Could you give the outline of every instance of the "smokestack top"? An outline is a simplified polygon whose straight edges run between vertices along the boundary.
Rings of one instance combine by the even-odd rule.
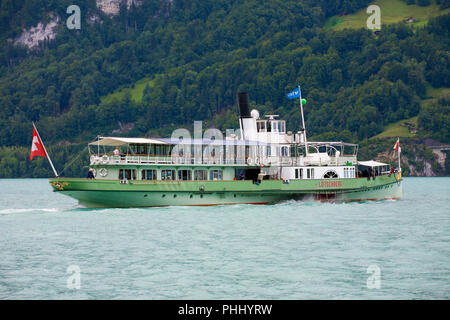
[[[240,117],[243,118],[251,118],[250,110],[249,105],[249,96],[247,92],[239,92],[238,95],[238,103],[240,111]]]

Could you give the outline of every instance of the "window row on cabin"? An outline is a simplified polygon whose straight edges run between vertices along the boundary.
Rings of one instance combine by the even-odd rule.
[[[145,169],[141,171],[141,180],[208,180],[208,170],[180,170],[166,169],[160,170],[160,179],[158,179],[158,170],[152,169]],[[136,169],[119,169],[119,180],[137,180]],[[223,170],[209,170],[209,180],[223,180]]]
[[[296,168],[295,171],[295,179],[314,179],[314,168],[305,168],[307,169],[301,168]]]
[[[277,149],[279,150],[278,152],[280,156],[285,157],[289,156],[289,147],[287,146],[282,146],[278,148],[272,148],[271,146],[267,146],[266,149],[266,156],[277,156]]]
[[[258,121],[257,122],[257,131],[260,132],[277,132],[284,133],[286,130],[286,125],[284,120],[266,121],[268,120],[260,120]]]
[[[314,168],[296,168],[295,171],[295,179],[314,179]],[[355,178],[355,167],[345,167],[344,170],[344,178]],[[339,177],[338,173],[333,170],[327,170],[323,176],[323,178],[328,179],[334,179],[339,178]]]
[[[355,167],[349,167],[347,168],[348,167],[344,168],[344,178],[355,178]]]

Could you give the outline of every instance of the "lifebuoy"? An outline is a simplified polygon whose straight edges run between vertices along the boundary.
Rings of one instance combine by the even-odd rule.
[[[247,164],[249,165],[253,165],[253,159],[250,157],[248,157],[247,160]]]
[[[99,171],[100,176],[104,177],[108,175],[108,170],[105,168],[100,168]]]

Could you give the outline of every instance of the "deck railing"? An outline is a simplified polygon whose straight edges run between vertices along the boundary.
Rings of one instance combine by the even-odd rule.
[[[342,166],[350,163],[355,165],[357,160],[355,156],[343,156],[338,158],[332,157],[326,161],[311,161],[301,156],[297,157],[237,157],[224,159],[223,157],[211,157],[199,159],[192,157],[151,156],[143,155],[121,155],[117,156],[104,154],[106,155],[91,155],[90,160],[90,165],[111,165],[118,164],[122,165],[131,164],[143,165],[148,164],[165,164],[170,165],[183,164],[196,165],[194,164],[219,165],[247,165],[251,166],[260,165],[297,166],[308,166],[312,165],[325,166]]]

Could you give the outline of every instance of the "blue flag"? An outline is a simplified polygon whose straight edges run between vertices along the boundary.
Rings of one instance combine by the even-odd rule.
[[[293,99],[301,97],[300,96],[300,89],[298,88],[293,91],[287,94],[287,98],[289,99]]]

